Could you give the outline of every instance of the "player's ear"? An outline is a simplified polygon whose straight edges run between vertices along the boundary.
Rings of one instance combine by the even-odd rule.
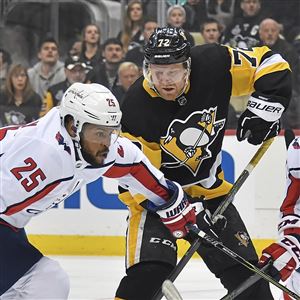
[[[73,117],[72,117],[68,115],[65,118],[64,125],[65,123],[65,127],[67,131],[71,137],[75,137],[76,135],[76,127],[74,125],[74,121]]]

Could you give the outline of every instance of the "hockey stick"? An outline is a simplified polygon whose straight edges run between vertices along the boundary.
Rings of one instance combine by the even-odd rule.
[[[167,300],[183,300],[183,299],[178,291],[174,285],[170,280],[165,280],[162,285],[162,292],[163,294]]]
[[[249,176],[252,171],[256,166],[259,162],[274,140],[274,138],[265,141],[259,148],[253,157],[235,182],[226,198],[224,200],[217,208],[213,214],[212,217],[212,222],[215,223],[216,217],[218,215],[222,215],[229,205],[231,203],[232,203],[237,192],[245,181]]]
[[[234,197],[243,184],[262,157],[273,142],[274,138],[273,138],[266,141],[261,145],[252,158],[239,177],[235,182],[231,188],[231,189],[224,200],[216,210],[224,212],[230,203],[233,201]],[[184,267],[199,247],[200,243],[201,243],[200,238],[196,238],[191,245],[185,254],[173,270],[167,279],[169,279],[172,283],[176,279]],[[152,300],[160,300],[163,295],[161,289],[159,289],[154,296]],[[214,213],[212,219],[216,217],[217,214]]]
[[[255,274],[251,276],[243,282],[235,289],[231,292],[220,299],[221,300],[233,300],[243,292],[249,287],[256,283],[257,281],[262,280],[261,276],[255,273]],[[180,294],[175,285],[171,281],[167,279],[168,280],[165,280],[162,286],[162,292],[166,299],[169,300],[181,300],[183,299]],[[272,261],[270,260],[267,265],[266,265],[260,270],[264,271],[268,271],[266,270],[272,265]]]
[[[270,283],[274,285],[292,297],[297,300],[300,300],[300,296],[295,293],[283,285],[278,282],[272,277],[242,257],[238,254],[234,252],[223,244],[223,243],[210,236],[203,231],[196,227],[195,225],[187,224],[188,229],[196,234],[196,235],[224,253],[253,272],[259,275],[265,280]]]
[[[251,286],[260,280],[262,280],[262,278],[259,274],[255,273],[255,274],[249,277],[236,288],[231,292],[220,299],[221,300],[232,300],[234,299]],[[268,260],[270,261],[260,270],[266,272],[273,262],[272,260]]]

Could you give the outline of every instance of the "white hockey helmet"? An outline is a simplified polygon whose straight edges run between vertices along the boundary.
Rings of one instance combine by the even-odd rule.
[[[86,123],[104,126],[113,128],[120,129],[121,116],[122,116],[118,101],[109,89],[99,84],[94,83],[90,84],[78,83],[73,83],[66,91],[63,96],[59,109],[62,120],[68,115],[72,116],[74,120],[74,125],[76,129],[76,140],[80,141],[79,134],[82,130],[83,125]]]

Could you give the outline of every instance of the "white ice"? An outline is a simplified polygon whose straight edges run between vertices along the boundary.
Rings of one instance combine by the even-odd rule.
[[[52,258],[60,262],[61,266],[66,270],[70,277],[71,287],[70,295],[69,299],[94,300],[110,300],[114,299],[114,294],[119,282],[125,273],[124,268],[124,257],[84,256],[52,256]],[[201,259],[192,259],[186,266],[176,280],[175,285],[182,296],[184,300],[194,299],[201,300],[206,300],[219,299],[226,294],[225,290],[214,276],[207,268]],[[280,291],[276,287],[272,287],[272,291],[274,295],[275,299],[279,299]]]

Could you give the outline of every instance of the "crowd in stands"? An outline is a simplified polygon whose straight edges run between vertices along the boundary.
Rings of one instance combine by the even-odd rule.
[[[0,48],[0,126],[13,125],[18,125],[35,120],[60,103],[64,91],[74,82],[93,82],[102,84],[111,89],[121,104],[125,93],[133,82],[142,74],[143,58],[143,47],[158,24],[156,15],[157,9],[157,1],[139,0],[129,0],[121,29],[116,37],[110,37],[101,44],[101,29],[95,24],[88,24],[83,28],[81,37],[73,41],[64,62],[60,60],[62,55],[57,41],[51,37],[46,37],[41,41],[37,54],[38,62],[27,69],[22,64],[12,61],[11,56],[4,48]],[[300,2],[291,0],[185,0],[172,5],[173,1],[167,1],[166,14],[166,21],[168,26],[179,27],[183,28],[192,46],[209,43],[220,43],[234,47],[243,48],[248,48],[265,45],[281,55],[288,61],[293,72],[293,95],[291,104],[282,120],[283,128],[300,129],[300,121]],[[235,129],[239,115],[244,110],[248,97],[232,98],[228,118],[227,129]]]

